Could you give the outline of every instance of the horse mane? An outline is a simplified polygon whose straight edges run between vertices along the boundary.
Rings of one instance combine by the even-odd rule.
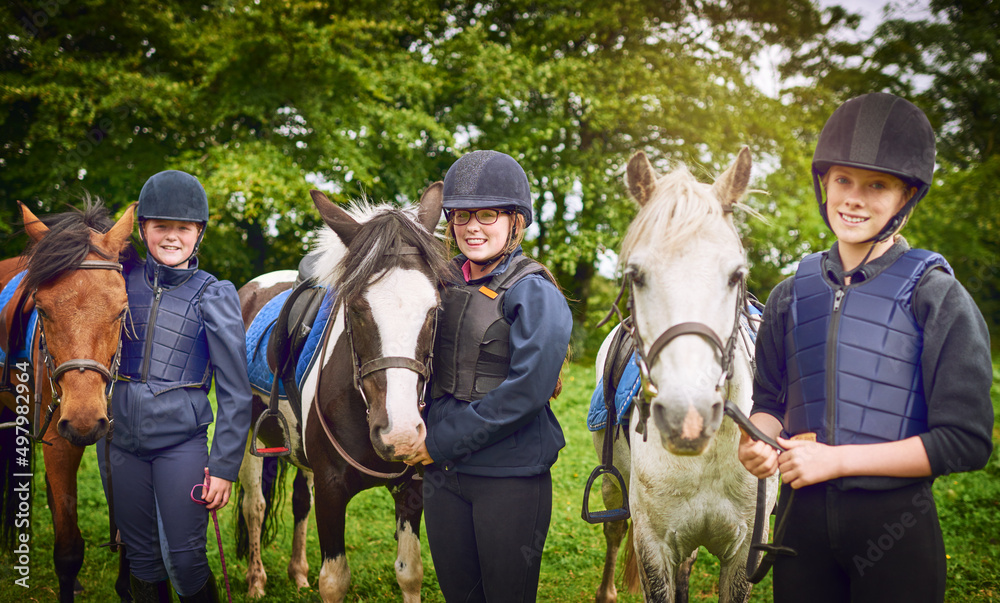
[[[23,286],[30,291],[70,270],[76,270],[89,253],[93,252],[108,260],[117,259],[92,245],[90,238],[93,231],[105,233],[116,223],[111,219],[109,210],[100,198],[86,194],[83,198],[83,209],[73,208],[69,211],[57,214],[51,214],[38,219],[50,230],[41,240],[29,246],[25,253],[27,261],[27,273],[24,278]]]
[[[426,264],[434,281],[439,285],[454,280],[453,268],[446,258],[444,244],[439,238],[425,230],[416,220],[416,208],[411,206],[400,208],[387,204],[373,205],[362,199],[354,203],[348,211],[361,224],[347,250],[330,228],[322,228],[314,251],[321,254],[319,273],[327,284],[331,285],[337,293],[338,300],[351,301],[361,294],[369,285],[377,281],[390,271],[405,265],[407,256],[394,253],[401,247],[415,247]]]
[[[636,249],[644,242],[654,241],[659,252],[670,253],[682,248],[691,238],[711,224],[716,223],[723,215],[722,205],[711,194],[711,186],[700,182],[694,177],[686,166],[682,165],[657,180],[654,195],[640,210],[628,229],[623,241],[619,261],[623,265]],[[714,228],[709,231],[717,232]]]

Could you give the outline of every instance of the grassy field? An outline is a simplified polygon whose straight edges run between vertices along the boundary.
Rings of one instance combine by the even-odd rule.
[[[600,527],[584,523],[580,518],[583,489],[588,475],[598,462],[584,421],[593,385],[593,367],[573,365],[566,370],[564,393],[553,405],[566,433],[567,445],[553,469],[554,497],[553,519],[544,554],[538,601],[574,603],[592,600],[603,562],[604,539]],[[934,490],[949,552],[947,602],[1000,601],[1000,461],[995,453],[985,471],[953,475],[937,480]],[[348,559],[352,569],[352,586],[347,600],[373,602],[401,600],[392,568],[395,552],[391,498],[384,489],[366,491],[354,499],[349,508]],[[86,558],[80,579],[86,590],[77,600],[106,603],[116,600],[113,585],[117,570],[116,557],[97,545],[107,538],[107,510],[97,471],[96,453],[89,449],[80,470],[80,524],[87,543]],[[36,497],[33,514],[30,589],[14,585],[13,559],[5,555],[0,568],[0,601],[57,601],[57,589],[51,561],[52,529],[43,496]],[[297,591],[284,574],[291,542],[291,504],[284,505],[285,529],[276,542],[263,550],[269,576],[267,601],[318,601],[319,550],[314,521],[311,517],[309,559],[311,588]],[[233,558],[235,514],[231,504],[220,516],[234,602],[246,599],[245,561]],[[717,600],[717,562],[704,550],[692,574],[692,600]],[[425,537],[421,537],[425,571],[423,601],[442,602]],[[209,554],[221,584],[222,575],[214,529],[209,525]],[[770,601],[770,575],[753,590],[752,602]],[[993,393],[994,411],[1000,410],[1000,372],[995,367]],[[640,595],[621,595],[620,600],[627,603],[642,601]],[[44,492],[44,483],[40,476],[35,481],[36,492]],[[994,427],[994,445],[1000,444],[1000,428]]]

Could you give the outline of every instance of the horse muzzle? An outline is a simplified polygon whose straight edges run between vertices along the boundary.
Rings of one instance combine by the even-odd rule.
[[[724,408],[723,401],[716,396],[703,396],[676,396],[671,400],[664,400],[665,395],[654,399],[651,405],[651,417],[660,434],[662,446],[668,451],[677,455],[698,455],[704,452],[714,437],[721,424]]]

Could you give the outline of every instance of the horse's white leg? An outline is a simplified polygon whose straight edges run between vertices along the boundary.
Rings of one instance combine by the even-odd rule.
[[[244,489],[243,512],[246,522],[248,534],[248,554],[246,578],[248,589],[247,597],[252,600],[264,597],[267,578],[261,555],[261,539],[262,525],[266,508],[266,503],[263,495],[261,478],[263,459],[252,455],[246,451],[239,474],[239,479]],[[248,440],[248,446],[257,445]]]
[[[733,558],[728,560],[720,560],[719,597],[719,603],[745,603],[749,600],[751,592],[751,585],[747,578],[745,569],[746,555],[749,551],[749,541],[742,551]]]
[[[633,532],[635,552],[639,566],[639,570],[645,603],[674,603],[675,587],[674,571],[676,566],[672,561],[670,553],[664,553],[664,545],[655,534],[651,534],[649,518],[644,517],[642,513],[637,513],[633,508]]]
[[[319,581],[319,587],[321,598],[324,603],[341,603],[344,599],[350,585],[351,575],[347,562],[346,555],[341,554],[331,559],[324,559],[320,572]]]
[[[606,544],[606,551],[601,583],[598,588],[595,597],[595,603],[615,603],[617,599],[617,590],[615,584],[615,571],[617,559],[619,554],[622,540],[627,532],[628,526],[628,520],[604,523],[603,528]]]
[[[294,525],[292,550],[287,570],[288,577],[299,589],[309,587],[308,574],[309,566],[306,551],[306,542],[308,527],[308,517],[313,504],[313,473],[305,469],[299,468],[293,482],[293,509]]]
[[[421,589],[424,570],[420,553],[420,542],[419,537],[408,523],[400,520],[397,524],[396,534],[397,538],[397,557],[394,566],[397,580],[403,594],[403,603],[421,603]]]

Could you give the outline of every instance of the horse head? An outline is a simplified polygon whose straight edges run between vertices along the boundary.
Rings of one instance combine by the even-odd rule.
[[[105,210],[90,205],[85,213],[65,215],[49,228],[24,205],[20,207],[26,231],[33,242],[24,283],[26,290],[32,292],[41,330],[40,349],[35,362],[46,363],[52,398],[58,401],[60,412],[57,427],[58,434],[77,446],[88,446],[106,435],[109,428],[107,388],[115,379],[122,325],[128,310],[126,289],[118,259],[127,246],[133,229],[134,205],[128,207],[119,220],[109,227],[92,216]]]
[[[344,313],[344,335],[350,353],[355,387],[367,406],[370,441],[379,456],[388,461],[402,461],[416,453],[426,437],[426,429],[421,416],[425,386],[429,377],[442,279],[447,270],[443,246],[433,234],[440,219],[443,185],[435,182],[422,195],[415,218],[410,211],[388,208],[378,210],[366,220],[360,221],[318,191],[311,191],[314,202],[324,221],[347,248],[332,280]]]
[[[743,148],[734,163],[711,185],[700,183],[683,167],[660,178],[642,151],[631,158],[627,170],[629,190],[641,208],[626,235],[621,257],[624,279],[631,288],[632,317],[643,377],[643,391],[651,417],[665,449],[676,454],[689,455],[704,453],[722,423],[725,399],[733,371],[739,314],[745,303],[746,256],[732,218],[732,209],[746,193],[751,169],[750,150]]]

